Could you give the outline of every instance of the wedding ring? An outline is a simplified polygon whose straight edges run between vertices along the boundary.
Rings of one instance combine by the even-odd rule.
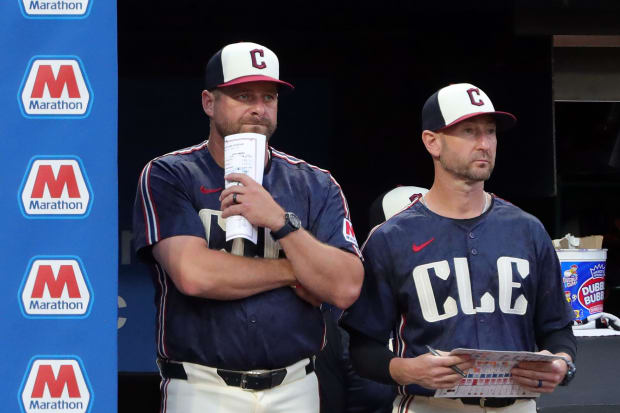
[[[237,195],[239,194],[235,193],[233,195],[233,204],[239,204],[239,202],[237,200]]]
[[[542,387],[543,383],[543,381],[539,379],[538,382],[537,388],[538,388]]]

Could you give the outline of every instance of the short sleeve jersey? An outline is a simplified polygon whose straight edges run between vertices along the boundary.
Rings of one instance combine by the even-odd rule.
[[[180,293],[162,267],[152,259],[150,248],[164,238],[181,235],[205,238],[210,249],[231,251],[232,242],[225,241],[226,220],[221,217],[219,196],[224,186],[224,171],[212,158],[205,143],[157,158],[146,165],[140,177],[134,209],[134,242],[138,255],[152,263],[156,291],[158,356],[165,359],[191,362],[219,368],[241,370],[281,368],[318,353],[323,343],[324,325],[320,310],[297,297],[290,287],[279,288],[238,300],[222,301],[187,296]],[[265,170],[262,184],[284,210],[294,212],[300,219],[304,228],[320,241],[360,255],[350,220],[348,206],[340,187],[329,172],[310,165],[301,160],[270,148],[270,160]],[[259,228],[258,244],[243,241],[243,256],[277,258],[285,255],[268,230]]]
[[[570,309],[563,296],[559,261],[545,229],[537,219],[502,199],[494,197],[492,206],[475,221],[450,219],[435,214],[418,201],[376,228],[369,236],[363,248],[365,277],[360,299],[341,317],[342,325],[385,343],[392,334],[394,352],[401,357],[414,357],[427,352],[426,344],[446,352],[459,347],[484,349],[534,351],[537,339],[552,331],[563,328],[573,321]],[[434,391],[414,385],[399,389],[402,394],[432,395]]]

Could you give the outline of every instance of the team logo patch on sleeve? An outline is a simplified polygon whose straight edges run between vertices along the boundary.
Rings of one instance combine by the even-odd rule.
[[[346,240],[357,246],[358,244],[356,238],[351,221],[345,218],[343,220],[343,235]]]

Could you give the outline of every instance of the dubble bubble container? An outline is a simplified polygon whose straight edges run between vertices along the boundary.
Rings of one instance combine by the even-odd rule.
[[[558,249],[556,251],[561,264],[562,276],[565,298],[571,305],[574,312],[574,320],[578,323],[583,322],[589,315],[601,312],[603,311],[603,305],[605,285],[605,269],[606,265],[607,249]]]

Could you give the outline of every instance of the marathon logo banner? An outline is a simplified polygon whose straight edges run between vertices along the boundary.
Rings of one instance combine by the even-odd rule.
[[[0,395],[0,412],[43,413],[108,413],[117,410],[118,356],[117,346],[118,250],[118,113],[117,2],[100,0],[0,0],[0,20],[8,35],[0,36],[0,61],[4,63],[0,85],[0,130],[3,200],[0,204],[0,226],[4,235],[0,322],[3,328],[0,349],[6,355]],[[97,400],[93,394],[104,394]]]
[[[92,299],[92,291],[84,270],[84,266],[78,257],[34,257],[30,262],[24,278],[19,298],[24,316],[28,318],[82,318],[87,317],[90,310]]]
[[[29,18],[86,18],[90,12],[89,6],[92,1],[86,0],[18,0],[24,17]]]
[[[76,357],[59,358],[42,356],[33,358],[27,372],[20,393],[20,399],[22,411],[28,413],[50,412],[67,413],[84,413],[89,411],[92,397],[92,389],[80,359]]]
[[[84,168],[79,157],[71,156],[55,159],[51,157],[40,156],[32,159],[28,167],[20,193],[19,201],[22,212],[26,218],[85,218],[89,213],[92,202],[92,191]]]
[[[21,105],[22,114],[29,118],[83,118],[89,115],[92,104],[92,92],[82,64],[78,57],[70,57],[36,56],[31,59],[25,74],[18,98]]]

